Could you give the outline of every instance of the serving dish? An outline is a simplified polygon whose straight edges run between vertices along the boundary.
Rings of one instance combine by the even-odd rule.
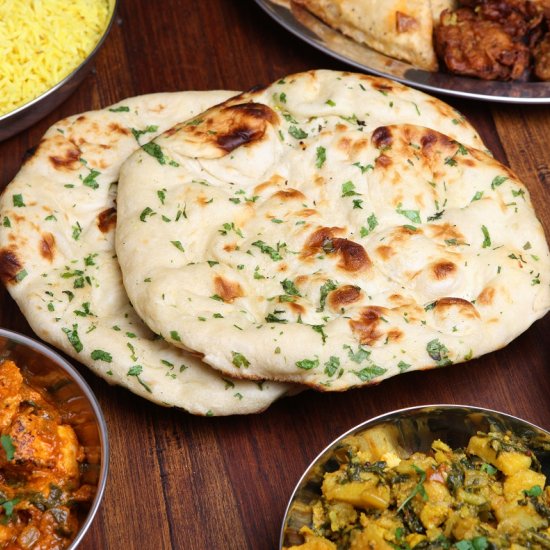
[[[428,451],[432,442],[438,438],[453,448],[465,447],[470,437],[480,431],[488,431],[489,427],[495,425],[503,431],[511,430],[515,435],[529,439],[530,448],[540,461],[542,472],[548,477],[550,473],[550,433],[522,419],[500,412],[484,408],[471,406],[439,404],[435,405],[414,407],[393,411],[366,421],[354,427],[329,444],[312,462],[298,482],[293,492],[284,515],[280,538],[279,548],[302,544],[304,538],[299,533],[300,527],[309,525],[311,518],[311,503],[319,498],[324,474],[338,469],[344,454],[336,452],[345,438],[357,435],[374,427],[389,426],[397,433],[398,444],[409,453]]]
[[[0,142],[24,130],[44,117],[64,101],[73,93],[92,67],[92,62],[108,35],[115,17],[118,0],[109,0],[109,18],[104,31],[96,45],[88,55],[75,69],[59,82],[37,97],[0,117]]]
[[[541,104],[550,103],[550,82],[516,82],[488,81],[452,75],[444,72],[434,72],[418,69],[409,64],[384,55],[356,42],[324,24],[323,22],[302,8],[296,7],[290,9],[288,0],[256,0],[257,4],[270,16],[283,27],[312,46],[341,61],[376,75],[386,77],[431,93],[439,93],[459,97],[496,102],[527,104]]]
[[[59,355],[41,343],[21,334],[0,328],[0,361],[8,359],[13,360],[19,367],[25,379],[32,387],[43,389],[48,401],[60,409],[75,432],[80,443],[85,450],[85,460],[81,462],[82,482],[96,487],[95,495],[88,510],[80,523],[80,528],[69,548],[72,550],[78,546],[91,524],[99,508],[104,492],[108,473],[109,447],[106,423],[97,400],[86,382],[74,367]]]

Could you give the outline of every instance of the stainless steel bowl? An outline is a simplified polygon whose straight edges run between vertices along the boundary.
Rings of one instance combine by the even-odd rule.
[[[85,460],[82,464],[83,482],[97,487],[95,497],[84,519],[81,523],[80,530],[69,548],[73,550],[78,546],[92,522],[101,502],[104,493],[108,472],[109,448],[106,424],[98,402],[88,385],[76,369],[55,352],[44,345],[26,336],[0,328],[0,360],[10,359],[16,362],[25,378],[32,386],[45,389],[47,399],[65,412],[85,452]]]
[[[0,116],[0,142],[18,133],[27,128],[44,117],[69,97],[76,89],[91,68],[92,61],[104,42],[112,26],[115,16],[117,4],[117,0],[109,0],[110,17],[103,34],[97,44],[84,61],[62,80],[40,95],[12,111]]]
[[[355,435],[377,426],[385,425],[397,428],[399,445],[409,452],[428,452],[434,439],[440,439],[454,448],[465,447],[470,437],[478,431],[487,431],[492,423],[504,430],[510,430],[517,435],[528,438],[531,449],[536,455],[546,476],[550,478],[550,433],[522,419],[503,413],[479,407],[443,404],[408,408],[390,412],[362,423],[340,436],[322,451],[313,461],[302,476],[293,492],[285,513],[281,533],[279,547],[303,544],[303,538],[299,533],[300,528],[311,523],[311,503],[319,499],[323,477],[326,472],[338,469],[343,454],[336,451],[342,447],[342,440],[348,436]]]

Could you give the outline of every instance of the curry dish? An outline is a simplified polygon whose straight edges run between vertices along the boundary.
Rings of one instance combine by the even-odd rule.
[[[378,427],[348,438],[336,453],[343,462],[338,469],[324,475],[321,498],[311,506],[311,525],[300,529],[306,542],[287,550],[394,550],[427,549],[488,550],[506,548],[517,550],[528,548],[550,548],[550,487],[545,487],[546,480],[536,457],[522,441],[508,433],[495,431],[473,435],[465,449],[452,450],[447,444],[439,440],[434,441],[428,453],[415,453],[409,456],[398,446],[396,434],[386,427]]]
[[[27,549],[54,550],[67,548],[79,530],[78,506],[92,500],[95,490],[92,486],[80,484],[80,472],[84,452],[72,427],[64,422],[63,413],[46,400],[43,394],[28,385],[15,362],[7,360],[0,364],[0,549]]]

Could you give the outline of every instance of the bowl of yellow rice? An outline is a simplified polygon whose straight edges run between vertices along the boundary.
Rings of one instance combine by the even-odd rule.
[[[104,41],[111,27],[116,7],[116,0],[72,0],[68,2],[61,0],[0,0],[0,142],[25,129],[45,116],[66,99],[76,88],[90,69],[92,60]]]

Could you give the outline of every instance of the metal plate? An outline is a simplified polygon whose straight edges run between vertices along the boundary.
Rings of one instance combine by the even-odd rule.
[[[455,76],[448,73],[425,71],[379,53],[346,37],[328,26],[305,10],[298,7],[290,9],[288,0],[256,0],[257,4],[269,15],[286,29],[316,48],[339,60],[376,75],[390,78],[425,91],[487,101],[524,104],[541,104],[550,103],[550,82],[511,82],[491,81]]]

